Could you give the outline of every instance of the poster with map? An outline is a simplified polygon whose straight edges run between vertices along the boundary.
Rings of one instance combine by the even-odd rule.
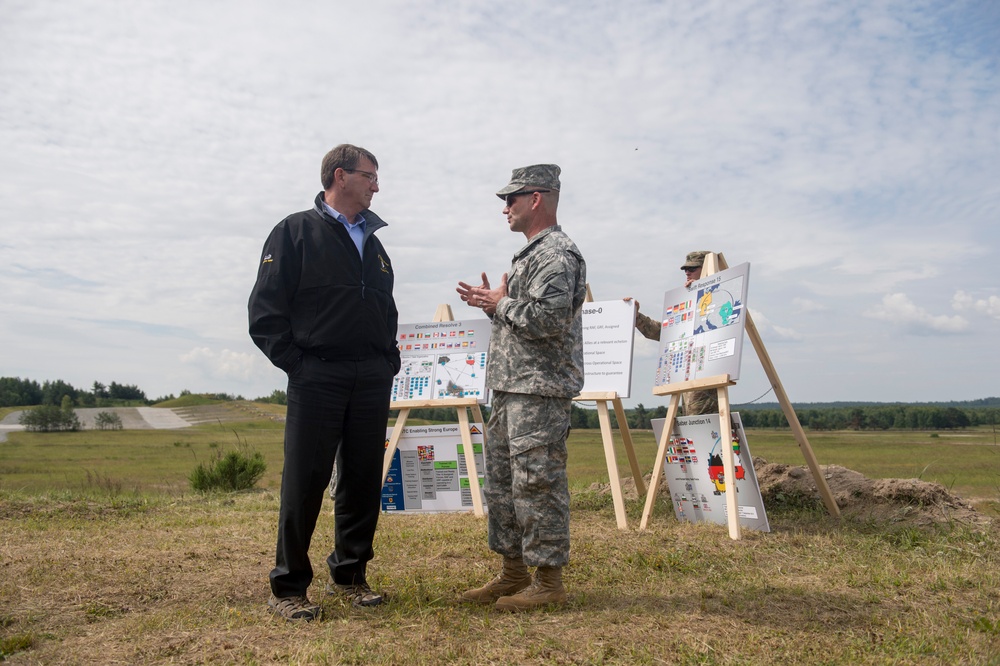
[[[393,402],[414,400],[427,401],[448,398],[475,398],[480,405],[488,403],[488,393],[485,382],[487,356],[492,322],[487,319],[475,319],[399,325],[397,338],[401,354],[401,369],[394,379],[390,397]]]
[[[739,378],[741,358],[746,318],[746,303],[749,269],[749,263],[744,263],[696,281],[690,288],[681,287],[666,292],[661,322],[660,351],[654,382],[654,386],[659,386],[701,378],[728,374],[733,381]]]
[[[719,414],[678,417],[666,451],[664,470],[676,518],[681,521],[727,524],[726,485],[721,448],[727,444],[733,447],[735,467],[734,471],[740,526],[770,532],[769,524],[739,413],[731,413],[733,438],[731,442],[722,443]],[[666,419],[652,419],[652,427],[658,442]]]
[[[459,424],[448,424],[404,427],[382,489],[382,510],[388,512],[420,513],[470,511],[474,509],[472,494],[474,488],[481,493],[485,477],[485,462],[483,454],[483,423],[471,423],[470,428],[477,478],[475,484],[470,480]],[[386,446],[393,431],[390,427],[386,433]]]

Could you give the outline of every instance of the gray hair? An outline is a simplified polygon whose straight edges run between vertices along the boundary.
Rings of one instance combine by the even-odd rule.
[[[332,186],[336,169],[355,170],[362,159],[368,159],[378,169],[378,162],[374,155],[369,151],[363,148],[349,144],[341,144],[330,150],[324,157],[321,166],[321,181],[324,191]]]

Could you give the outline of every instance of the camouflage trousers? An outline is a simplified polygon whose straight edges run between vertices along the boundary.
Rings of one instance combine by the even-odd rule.
[[[489,549],[506,557],[522,557],[528,566],[563,567],[569,562],[569,495],[566,471],[567,452],[566,443],[570,422],[571,399],[494,391],[491,416],[487,426],[485,443],[486,471],[485,495],[488,508]]]

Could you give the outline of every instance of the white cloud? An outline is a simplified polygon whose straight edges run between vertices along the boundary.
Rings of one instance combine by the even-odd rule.
[[[922,303],[947,303],[955,292],[942,266],[963,266],[963,284],[997,285],[989,258],[999,254],[1000,92],[994,36],[1000,27],[983,3],[872,3],[856,0],[769,3],[749,0],[591,2],[514,0],[504,5],[398,0],[370,3],[188,3],[182,12],[165,0],[119,4],[93,0],[3,4],[0,123],[0,276],[0,348],[20,350],[0,371],[45,379],[138,383],[151,396],[191,388],[264,396],[285,383],[246,336],[246,305],[263,239],[277,221],[313,202],[322,153],[343,140],[364,145],[379,157],[382,186],[373,207],[391,226],[379,233],[394,263],[401,322],[427,321],[441,302],[462,313],[454,283],[503,273],[524,238],[509,233],[494,194],[517,165],[554,161],[564,168],[559,220],[584,253],[595,298],[635,297],[652,311],[682,278],[677,268],[689,250],[723,251],[730,265],[751,261],[749,304],[769,314],[767,339],[810,341],[781,347],[793,356],[781,366],[789,381],[835,375],[846,366],[870,368],[840,341],[857,336],[858,305],[886,294],[919,294]],[[982,379],[962,384],[983,398],[1000,364],[971,351],[992,343],[988,332],[907,302],[879,307],[909,331],[968,333],[970,344],[953,351],[948,372]],[[812,399],[939,399],[946,382],[868,381],[854,375],[816,387]],[[336,77],[330,78],[330,24],[341,34],[378,35],[378,48],[336,48]],[[951,314],[997,317],[996,297],[958,296]],[[898,362],[917,366],[934,342],[912,335]],[[633,377],[649,378],[656,356],[639,344]],[[878,394],[858,395],[857,385],[879,387]]]
[[[939,333],[951,334],[966,332],[970,327],[968,320],[961,316],[935,315],[913,303],[906,294],[901,293],[885,294],[882,300],[882,306],[870,309],[865,312],[865,316],[889,322],[896,326],[904,328],[911,332],[920,334]]]
[[[796,297],[791,300],[795,310],[802,313],[824,312],[829,310],[828,306],[806,298]]]
[[[248,382],[271,366],[258,354],[238,352],[227,349],[219,351],[206,347],[192,348],[189,352],[180,355],[181,362],[201,369],[204,374],[214,379],[222,381]]]
[[[803,340],[803,335],[793,328],[777,325],[770,321],[762,312],[755,308],[751,308],[750,313],[754,323],[766,344],[768,340],[773,340],[789,342],[797,342]]]
[[[952,305],[955,310],[962,311],[971,311],[979,314],[983,314],[1000,320],[1000,298],[996,295],[992,295],[985,299],[976,299],[972,295],[960,290],[954,294],[952,301]]]

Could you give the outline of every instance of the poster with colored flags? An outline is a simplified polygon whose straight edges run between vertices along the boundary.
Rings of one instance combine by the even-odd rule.
[[[486,387],[486,364],[492,323],[487,319],[475,319],[398,325],[397,341],[401,355],[401,367],[394,380],[391,391],[391,401],[428,401],[450,398],[475,398],[480,405],[488,403],[488,391]]]
[[[749,269],[749,262],[719,272],[693,283],[690,287],[680,287],[666,292],[661,320],[660,351],[654,382],[654,386],[659,386],[728,374],[733,381],[739,378],[743,342],[746,318],[746,303]]]
[[[727,524],[727,510],[725,498],[727,488],[722,457],[723,446],[733,447],[735,467],[734,471],[739,517],[741,527],[770,532],[769,525],[746,438],[739,413],[732,413],[732,441],[723,442],[718,414],[678,417],[665,454],[664,470],[677,520],[692,522],[702,521]],[[666,419],[652,419],[652,426],[658,442]]]

